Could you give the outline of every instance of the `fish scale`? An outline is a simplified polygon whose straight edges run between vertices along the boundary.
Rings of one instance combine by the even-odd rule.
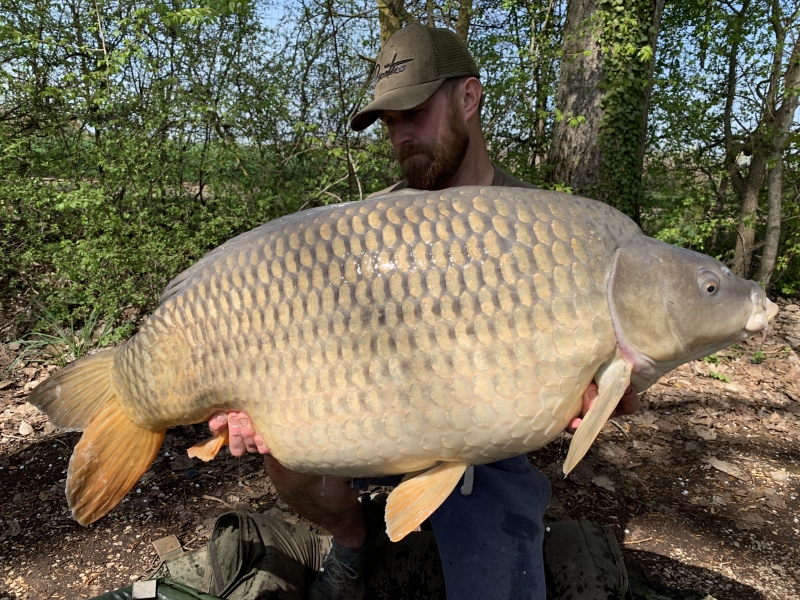
[[[646,237],[630,219],[604,204],[556,192],[528,189],[467,187],[435,192],[406,190],[367,201],[317,208],[267,223],[220,246],[170,282],[157,309],[127,343],[72,363],[35,389],[29,399],[59,427],[84,430],[68,466],[66,493],[75,520],[87,525],[117,505],[154,460],[169,425],[201,422],[220,410],[246,411],[278,460],[294,471],[327,475],[364,476],[422,471],[394,488],[386,503],[387,534],[395,542],[414,529],[449,496],[468,467],[532,451],[557,436],[582,409],[582,393],[592,379],[598,384],[596,401],[582,417],[563,466],[567,474],[583,457],[630,384],[642,392],[669,370],[766,330],[777,309],[757,283],[739,279],[720,261]],[[189,455],[210,461],[228,440],[226,431],[189,449]]]
[[[492,189],[407,193],[349,205],[337,205],[269,223],[235,239],[201,261],[168,290],[166,299],[116,359],[113,376],[130,419],[145,427],[198,422],[219,409],[246,410],[278,461],[292,469],[308,473],[358,476],[409,472],[446,459],[485,463],[539,448],[557,435],[580,409],[580,396],[599,366],[614,353],[615,343],[606,298],[606,278],[614,250],[625,237],[640,233],[626,217],[584,200],[546,192],[515,189],[498,192]]]

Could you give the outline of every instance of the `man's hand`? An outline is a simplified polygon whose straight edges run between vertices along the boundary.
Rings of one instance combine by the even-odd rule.
[[[256,433],[252,421],[246,413],[235,411],[225,413],[218,413],[211,418],[208,423],[211,431],[214,435],[218,435],[227,428],[229,436],[229,450],[233,456],[240,457],[248,453],[269,454],[270,450],[260,435]]]
[[[568,433],[574,434],[581,423],[582,419],[593,405],[597,397],[598,391],[598,385],[592,381],[585,391],[582,397],[583,402],[582,406],[581,417],[574,417],[566,429]],[[638,395],[631,385],[629,386],[620,400],[612,416],[632,414],[638,410],[640,403]]]

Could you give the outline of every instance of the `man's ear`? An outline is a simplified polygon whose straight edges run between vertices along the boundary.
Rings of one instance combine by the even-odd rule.
[[[464,83],[463,87],[462,100],[465,119],[468,123],[475,115],[479,115],[482,95],[482,86],[479,80],[474,77],[469,77]]]

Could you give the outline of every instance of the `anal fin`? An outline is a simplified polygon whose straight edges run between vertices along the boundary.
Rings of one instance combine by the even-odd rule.
[[[155,458],[163,440],[166,430],[154,431],[138,426],[125,415],[117,401],[112,401],[100,409],[92,418],[75,448],[68,469],[66,492],[73,518],[83,525],[88,525],[103,516],[119,503],[147,470]]]
[[[571,442],[563,468],[565,476],[569,474],[585,455],[601,430],[614,411],[630,382],[632,368],[622,357],[618,350],[615,357],[598,371],[595,380],[598,386],[598,395],[593,405],[584,417]]]
[[[219,435],[213,436],[189,448],[187,451],[189,458],[197,458],[205,462],[211,461],[225,445],[228,445],[229,441],[228,431],[226,427]]]
[[[388,535],[391,541],[396,542],[402,539],[433,513],[446,499],[458,483],[469,464],[461,460],[451,462],[444,462],[410,479],[404,481],[392,491],[387,500],[385,516]]]

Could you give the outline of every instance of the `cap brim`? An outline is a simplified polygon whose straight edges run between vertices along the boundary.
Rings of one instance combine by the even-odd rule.
[[[376,121],[383,110],[408,110],[424,102],[434,94],[446,79],[439,79],[430,82],[397,88],[388,91],[370,103],[351,119],[350,125],[353,130],[360,131],[366,128]]]

